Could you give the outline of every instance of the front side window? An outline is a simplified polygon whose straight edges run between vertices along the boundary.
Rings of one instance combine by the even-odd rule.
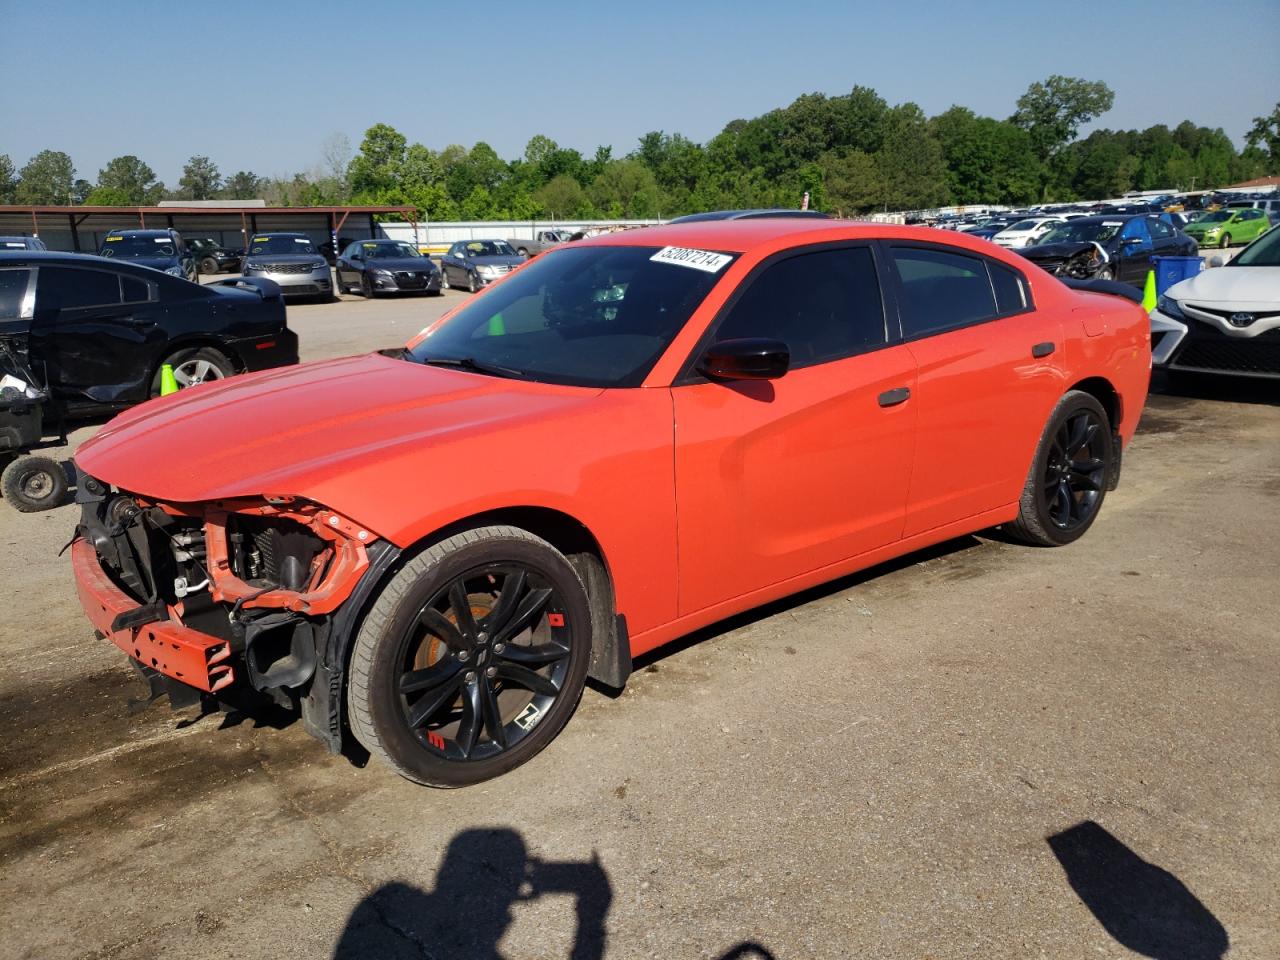
[[[985,262],[977,258],[927,248],[893,247],[892,258],[899,279],[901,320],[906,338],[918,337],[992,319],[1000,313]]]
[[[791,367],[798,368],[853,355],[886,343],[884,312],[874,258],[870,247],[852,247],[812,252],[776,261],[755,277],[714,333],[716,341],[763,337],[785,342],[791,354]]]
[[[545,382],[597,387],[637,387],[736,256],[725,255],[713,271],[656,259],[658,247],[602,246],[557,249],[540,257],[464,307],[412,347],[405,359],[471,369],[477,372]]]
[[[107,305],[118,305],[121,301],[119,277],[112,272],[61,267],[41,267],[38,277],[37,310],[48,311]]]

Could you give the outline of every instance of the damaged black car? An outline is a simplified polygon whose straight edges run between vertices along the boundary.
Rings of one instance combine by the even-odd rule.
[[[238,279],[203,285],[146,268],[93,256],[25,251],[0,254],[0,269],[7,294],[0,305],[11,317],[4,318],[22,327],[32,368],[41,376],[58,411],[73,415],[119,409],[159,395],[162,365],[171,365],[179,388],[248,372],[298,363],[298,337],[286,326],[285,307],[277,285],[266,279]]]
[[[1036,244],[1016,251],[1051,274],[1067,279],[1092,279],[1113,280],[1142,286],[1154,256],[1197,256],[1198,250],[1196,242],[1157,215],[1102,215],[1071,220],[1052,229]]]

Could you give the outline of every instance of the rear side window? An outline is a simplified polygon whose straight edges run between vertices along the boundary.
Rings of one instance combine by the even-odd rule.
[[[999,314],[1006,315],[1018,313],[1027,309],[1030,305],[1024,279],[1014,270],[999,264],[988,262],[987,264]]]
[[[41,311],[93,306],[120,304],[121,300],[120,284],[117,274],[104,271],[57,267],[41,267],[38,277],[37,306]]]
[[[123,301],[127,303],[146,302],[150,297],[148,285],[141,280],[123,275],[120,279]]]
[[[6,270],[0,271],[0,321],[16,319],[20,316],[30,271],[25,270]]]
[[[1168,224],[1161,220],[1153,219],[1148,224],[1150,231],[1155,239],[1164,239],[1173,236],[1173,230]]]
[[[1000,313],[985,261],[976,258],[923,248],[893,247],[891,253],[900,284],[900,311],[905,337],[912,338],[957,328],[995,318]]]
[[[766,267],[752,282],[716,331],[716,340],[762,337],[785,341],[791,353],[791,366],[797,368],[853,355],[886,343],[884,313],[874,258],[870,247],[852,247],[811,252],[781,260]]]

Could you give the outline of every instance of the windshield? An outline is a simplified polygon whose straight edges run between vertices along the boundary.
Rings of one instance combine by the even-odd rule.
[[[421,253],[409,243],[403,242],[396,242],[392,243],[362,243],[363,255],[368,259],[383,259],[421,257]]]
[[[503,241],[471,241],[461,247],[455,255],[469,257],[507,256],[516,257],[515,250]]]
[[[637,387],[736,255],[724,255],[714,271],[653,259],[659,247],[604,246],[584,248],[562,247],[541,256],[484,295],[471,302],[414,346],[408,356],[420,362],[474,360],[476,366],[502,367],[522,379],[595,387]]]
[[[308,238],[289,235],[279,235],[277,236],[257,236],[253,238],[249,251],[250,255],[315,254],[317,249]]]
[[[1088,222],[1074,221],[1054,227],[1041,240],[1042,244],[1092,242],[1103,244],[1110,240],[1124,225],[1123,221],[1100,221]]]
[[[1227,266],[1266,266],[1275,267],[1280,266],[1280,228],[1273,228],[1260,237],[1229,262]]]
[[[1033,230],[1039,225],[1041,221],[1031,219],[1027,219],[1015,223],[1005,228],[1005,232],[1023,232]]]
[[[106,236],[100,255],[108,258],[113,257],[122,259],[139,258],[173,257],[176,251],[172,238],[165,236],[143,235]]]

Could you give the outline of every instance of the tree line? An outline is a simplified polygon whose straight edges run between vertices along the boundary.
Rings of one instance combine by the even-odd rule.
[[[959,105],[930,118],[913,102],[890,106],[874,89],[857,85],[845,96],[810,94],[755,118],[733,120],[703,145],[663,130],[645,133],[631,153],[615,158],[611,146],[599,146],[590,157],[540,134],[530,139],[521,157],[506,161],[486,142],[432,149],[379,122],[367,130],[356,152],[341,133],[327,139],[317,164],[290,177],[266,177],[244,170],[224,177],[209,156],[190,157],[175,190],[167,188],[148,165],[134,154],[113,158],[91,183],[78,177],[69,154],[43,149],[18,171],[9,157],[0,153],[0,203],[41,204],[147,205],[162,199],[264,199],[277,206],[368,204],[414,206],[421,220],[653,218],[719,208],[796,207],[807,192],[813,207],[844,215],[927,208],[950,204],[1057,202],[1112,197],[1134,189],[1208,189],[1280,172],[1280,106],[1255,120],[1240,151],[1223,131],[1184,121],[1173,128],[1158,124],[1141,131],[1100,129],[1078,139],[1078,129],[1112,109],[1115,95],[1104,83],[1055,75],[1029,87],[1008,119],[987,118]]]

